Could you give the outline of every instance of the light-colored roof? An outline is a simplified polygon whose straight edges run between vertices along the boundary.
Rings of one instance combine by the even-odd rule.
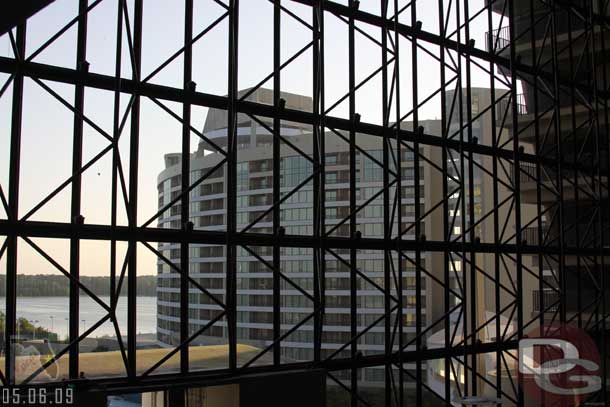
[[[79,358],[80,371],[88,378],[126,376],[125,366],[120,351],[110,351],[108,352],[98,352],[80,353]],[[228,368],[229,361],[228,354],[228,345],[211,345],[207,346],[189,346],[189,367],[190,371],[221,369]],[[142,374],[164,357],[175,348],[158,348],[156,349],[141,349],[137,351],[137,374]],[[46,355],[42,356],[17,356],[15,370],[17,382],[21,382],[37,369],[50,357]],[[65,354],[36,378],[34,382],[68,379],[69,356]],[[262,350],[253,346],[237,344],[237,360],[238,366],[247,363]],[[178,351],[163,364],[155,370],[152,374],[179,372],[180,364],[180,353]],[[257,364],[266,364],[271,363],[271,354],[265,354],[254,363]],[[0,360],[0,367],[4,362],[4,356]]]
[[[222,109],[210,108],[208,111],[205,122],[203,132],[207,133],[214,130],[227,128],[228,114],[227,110]],[[312,111],[313,101],[312,97],[288,92],[282,91],[279,96],[284,99],[286,104],[285,108],[305,111]],[[274,90],[261,87],[252,92],[245,100],[249,101],[271,105],[274,103]],[[246,122],[250,123],[252,120],[248,115],[240,113],[237,117],[238,123]],[[253,88],[247,88],[239,91],[237,97],[241,98]],[[309,128],[309,126],[301,124],[294,123],[295,126],[300,127]],[[260,116],[259,120],[269,122],[271,121]]]

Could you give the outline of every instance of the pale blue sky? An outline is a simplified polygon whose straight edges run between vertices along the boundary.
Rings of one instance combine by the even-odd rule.
[[[71,174],[73,114],[33,81],[25,79],[20,208],[22,216]],[[163,168],[163,154],[180,150],[181,124],[144,97],[141,109],[139,202],[140,224],[157,211],[157,175]],[[239,59],[239,88],[254,86],[272,70],[273,46],[273,5],[265,0],[242,0],[240,4]],[[143,78],[183,45],[183,0],[144,0],[144,11],[142,63]],[[198,91],[224,95],[227,88],[227,23],[226,19],[193,46],[193,76]],[[103,0],[89,15],[87,57],[92,72],[114,75],[115,53],[117,0]],[[326,64],[325,68],[327,107],[348,91],[347,25],[332,15],[326,14]],[[109,153],[83,175],[83,213],[87,223],[108,224],[110,217],[111,154]],[[28,56],[77,14],[77,0],[58,0],[28,21]],[[282,71],[282,90],[311,96],[312,83],[311,48]],[[85,114],[105,131],[112,134],[113,92],[86,89]],[[33,61],[74,68],[76,54],[76,24]],[[379,123],[381,119],[381,74],[357,92],[356,107],[363,121]],[[311,40],[311,31],[286,14],[282,14],[282,61],[286,60]],[[0,101],[0,173],[0,184],[7,190],[8,173],[11,95],[11,87]],[[357,32],[356,39],[357,81],[365,77],[380,66],[380,48]],[[108,274],[108,243],[85,242],[82,274]],[[421,101],[439,86],[439,65],[430,57],[420,50],[418,91]],[[411,46],[409,40],[401,39],[401,105],[404,113],[412,107]],[[70,187],[38,211],[31,219],[69,222]],[[225,12],[211,0],[195,0],[194,34],[196,34]],[[20,273],[52,272],[52,267],[23,244],[20,259]],[[154,83],[177,87],[182,87],[182,58],[179,57],[150,81]],[[85,125],[83,161],[87,161],[108,145],[108,141],[89,126]],[[423,30],[438,33],[437,2],[419,0],[418,19],[423,20]],[[38,241],[64,266],[68,266],[69,252],[67,242]],[[471,35],[480,47],[484,47],[484,35],[487,30],[487,13],[483,14],[471,24]],[[155,258],[144,249],[140,253],[139,274],[156,273]],[[436,98],[420,109],[420,120],[440,117],[440,98]],[[311,23],[310,8],[288,1],[282,1],[286,7]],[[121,145],[121,152],[125,173],[128,178],[129,132],[124,131]],[[72,104],[74,91],[72,86],[46,82]],[[193,126],[202,129],[207,108],[193,107]],[[489,77],[473,66],[473,86],[489,86]],[[131,73],[127,43],[123,41],[123,76],[130,77]],[[380,0],[365,0],[360,2],[362,10],[378,13]],[[6,35],[0,38],[0,55],[13,57]],[[345,117],[348,104],[343,103],[330,114]],[[362,29],[379,40],[380,29],[359,25]],[[471,14],[481,8],[484,0],[471,0]],[[180,104],[165,103],[181,116]],[[119,202],[120,223],[125,223],[123,205]],[[438,54],[438,47],[423,44],[431,53]],[[408,9],[402,16],[403,22],[410,23],[410,13]],[[122,112],[129,98],[122,95]],[[197,136],[192,134],[192,148],[196,148]],[[130,17],[133,22],[133,8],[130,0]],[[0,74],[2,84],[9,75]]]

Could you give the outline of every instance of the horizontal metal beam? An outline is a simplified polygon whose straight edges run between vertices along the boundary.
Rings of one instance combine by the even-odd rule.
[[[417,142],[427,145],[488,156],[494,156],[512,161],[516,154],[510,149],[500,149],[472,142],[443,138],[439,135],[423,134],[404,129],[395,129],[364,122],[354,122],[347,119],[324,115],[325,126],[333,129],[348,131],[353,128],[356,132],[367,135],[399,139],[404,142]],[[33,62],[20,62],[10,58],[0,57],[0,72],[10,73],[19,72],[30,77],[75,85],[79,85],[111,91],[116,91],[117,81],[115,77]],[[139,82],[121,77],[119,92],[181,103],[187,102],[193,105],[227,110],[229,98],[201,92],[193,92],[179,88]],[[276,107],[271,105],[247,101],[236,101],[237,112],[265,117],[314,125],[320,123],[321,117],[311,112]],[[554,167],[558,164],[553,160],[524,152],[516,153],[520,162],[537,163]],[[587,174],[598,174],[597,168],[566,161],[562,163],[563,168],[581,171]],[[602,176],[610,177],[610,170],[600,172]]]
[[[6,220],[0,220],[0,235],[14,234],[20,237],[71,239],[128,241],[132,239],[139,241],[148,242],[207,244],[224,245],[228,242],[238,245],[255,246],[269,246],[278,245],[286,247],[321,248],[353,248],[361,250],[386,250],[389,246],[392,250],[411,251],[420,250],[426,252],[459,252],[473,250],[479,253],[517,253],[516,244],[475,243],[455,241],[451,242],[424,240],[389,239],[336,237],[330,236],[317,238],[313,236],[289,235],[276,236],[262,233],[236,233],[231,236],[225,231],[196,230],[186,231],[179,229],[151,228],[131,228],[127,226],[95,225],[76,225],[69,223],[43,222],[35,221],[13,222]],[[596,249],[564,247],[564,254],[584,256],[610,256],[610,248]],[[520,251],[526,254],[542,254],[557,255],[561,253],[559,247],[527,245],[522,245]]]
[[[480,343],[473,345],[460,346],[397,352],[389,356],[383,354],[362,356],[356,359],[337,359],[325,360],[317,363],[307,362],[288,363],[275,366],[253,366],[240,370],[240,375],[235,375],[235,371],[228,369],[209,371],[191,372],[187,375],[179,374],[158,374],[135,378],[128,383],[125,378],[91,379],[82,379],[71,381],[77,391],[103,391],[107,394],[123,394],[137,392],[163,391],[172,388],[191,388],[204,387],[244,382],[248,380],[254,375],[278,373],[303,370],[321,369],[331,372],[354,368],[359,369],[376,366],[380,366],[388,362],[395,364],[401,363],[405,364],[420,361],[443,359],[447,357],[461,358],[467,355],[513,350],[518,348],[518,342],[514,340],[509,341]],[[27,387],[57,386],[62,384],[37,384],[33,383]]]
[[[4,34],[18,25],[24,23],[29,18],[56,0],[20,0],[15,2],[5,3],[2,6],[2,12],[0,15],[0,35]]]
[[[385,19],[383,17],[331,1],[324,1],[324,7],[325,11],[345,18],[352,17],[358,22],[397,32],[401,35],[415,38],[452,51],[498,65],[510,69],[511,65],[511,58],[489,52],[424,30],[395,21],[391,18]],[[547,79],[550,83],[555,80],[553,73],[524,64],[517,60],[512,63],[515,72]],[[578,89],[588,94],[593,94],[595,90],[590,87],[584,82],[577,82],[562,78],[561,85]],[[312,7],[318,4],[319,0],[291,0]],[[609,94],[606,89],[596,89],[600,96],[608,98]],[[609,19],[605,18],[603,22],[608,25]]]

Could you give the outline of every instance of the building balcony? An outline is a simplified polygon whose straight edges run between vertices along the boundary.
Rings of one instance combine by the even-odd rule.
[[[522,243],[525,244],[538,246],[540,241],[539,233],[540,227],[528,227],[521,231],[521,235]],[[545,225],[542,229],[542,240],[543,244],[551,240],[548,234],[549,230]]]
[[[521,201],[524,203],[535,204],[538,200],[538,185],[540,185],[540,203],[547,204],[555,203],[558,198],[558,190],[557,186],[558,182],[556,169],[548,166],[542,165],[540,169],[540,178],[538,178],[536,165],[528,162],[521,162],[518,177],[520,185],[521,195]],[[594,201],[594,197],[597,191],[588,191],[587,189],[591,182],[591,176],[579,171],[577,178],[572,171],[564,170],[562,174],[563,192],[563,201],[567,202],[576,200],[577,184],[578,186],[578,201],[583,202]],[[511,178],[514,184],[517,179],[513,166],[511,169]],[[607,198],[607,193],[604,189],[602,198]]]
[[[510,26],[506,26],[491,31],[486,33],[486,51],[491,52],[498,54],[502,53],[505,50],[509,49],[510,43]]]
[[[497,122],[501,124],[504,119],[505,122],[511,119],[511,126],[508,126],[507,123],[503,123],[505,127],[512,127],[512,101],[509,96],[505,96],[497,101],[496,106],[496,112]],[[517,102],[517,112],[519,116],[524,116],[528,114],[528,108],[526,103],[526,99],[524,94],[516,94]],[[504,118],[505,114],[506,116],[505,120]]]
[[[486,34],[486,50],[506,58],[510,57],[511,43],[514,48],[516,56],[526,65],[543,67],[551,60],[556,56],[560,63],[558,69],[568,69],[578,61],[582,64],[587,64],[587,58],[583,58],[583,54],[590,53],[592,40],[590,34],[593,33],[595,43],[600,44],[602,33],[605,41],[610,41],[610,33],[598,27],[591,30],[582,19],[568,19],[568,13],[560,12],[556,13],[552,30],[548,26],[548,16],[552,11],[551,6],[542,2],[535,2],[533,9],[529,0],[518,0],[508,3],[504,0],[486,0],[486,5],[490,6],[493,12],[503,15],[503,22],[508,25],[494,29]],[[572,2],[575,7],[588,8],[590,1],[576,0]],[[498,72],[510,77],[511,73],[508,67],[498,66]],[[509,21],[509,7],[512,3],[513,9],[513,19]],[[593,2],[594,13],[598,13],[598,4]],[[514,37],[511,42],[511,25],[514,32]],[[571,75],[575,77],[586,77],[583,71],[582,75]],[[604,10],[604,14],[608,15],[608,10]],[[551,42],[551,34],[555,37]],[[535,50],[536,62],[533,57]],[[534,27],[531,26],[533,17]],[[570,57],[574,62],[570,64]],[[553,49],[554,43],[558,46]],[[570,74],[566,72],[566,78]]]
[[[567,221],[564,227],[568,228],[563,232],[563,242],[564,246],[569,248],[582,247],[591,247],[599,232],[597,226],[585,224],[574,225]],[[550,228],[543,224],[542,233],[542,241],[539,237],[540,228],[535,226],[526,228],[521,232],[522,243],[533,246],[544,246],[559,247],[560,243],[557,227]],[[606,222],[606,228],[609,226]]]
[[[516,125],[520,141],[533,144],[536,140],[536,128],[541,139],[543,138],[546,130],[550,126],[551,132],[546,138],[547,145],[555,137],[553,133],[555,126],[555,107],[548,98],[539,98],[537,106],[539,111],[535,112],[534,100],[534,90],[525,85],[525,93],[517,95],[517,121]],[[572,100],[568,96],[559,99],[560,106],[558,110],[560,121],[561,137],[573,138],[573,120],[577,123],[584,123],[593,119],[596,114],[599,123],[604,124],[606,113],[604,109],[593,109],[581,103],[579,99],[575,100],[575,104],[572,108]],[[512,101],[507,97],[497,101],[496,112],[498,125],[511,130],[513,129]]]
[[[541,290],[532,290],[532,296],[533,312],[538,313],[544,310],[547,312],[554,312],[558,309],[559,293],[551,288]]]

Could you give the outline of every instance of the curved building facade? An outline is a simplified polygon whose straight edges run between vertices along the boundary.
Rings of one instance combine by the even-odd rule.
[[[267,212],[273,204],[273,160],[271,122],[263,118],[255,120],[240,113],[238,123],[237,205],[237,231],[250,226],[249,232],[273,232],[273,211]],[[238,249],[237,270],[237,341],[265,348],[273,342],[273,274],[268,265],[273,263],[272,247]],[[289,235],[313,235],[313,183],[304,181],[313,173],[312,163],[298,152],[312,154],[311,128],[282,121],[281,134],[286,142],[281,145],[280,184],[283,195],[302,185],[280,205],[281,224]],[[325,305],[322,357],[327,357],[341,349],[348,356],[351,337],[349,250],[325,254]],[[384,251],[358,251],[357,266],[365,277],[358,280],[357,311],[359,332],[381,320],[358,339],[358,349],[365,354],[382,354],[385,348],[384,293],[374,286],[384,287]],[[374,160],[382,161],[382,145],[378,139],[358,135],[358,146],[368,154],[357,153],[357,206],[370,201],[357,215],[358,228],[364,237],[383,237],[383,170]],[[349,214],[349,144],[334,132],[325,134],[325,229],[339,236],[349,236],[349,222],[339,225]],[[292,281],[282,280],[281,299],[281,331],[286,332],[313,312],[313,304],[302,291],[313,294],[313,254],[311,249],[282,248],[280,267],[282,274]],[[226,165],[222,165],[190,193],[190,215],[195,229],[226,230]],[[158,342],[170,346],[179,344],[180,275],[160,260],[158,266]],[[189,275],[218,298],[222,298],[226,288],[225,246],[190,245]],[[416,272],[412,262],[403,259],[403,331],[405,344],[415,336]],[[281,341],[281,356],[287,360],[313,360],[313,319]],[[166,169],[158,176],[159,208],[166,205],[181,192],[181,171],[180,154],[165,155]],[[214,318],[221,308],[194,287],[189,296],[189,332],[195,332]],[[415,206],[413,174],[413,155],[405,151],[402,160],[402,202],[403,226],[415,220]],[[219,164],[225,156],[209,151],[213,146],[203,141],[190,160],[192,183]],[[226,145],[226,112],[209,109],[203,133],[220,148]],[[220,320],[195,341],[201,343],[226,343],[228,335],[226,321]],[[282,92],[288,108],[304,110],[311,109],[311,98]],[[159,219],[158,227],[180,227],[179,202]],[[363,368],[359,380],[373,385],[384,380],[384,368]],[[171,262],[180,263],[180,244],[164,244],[158,248]],[[422,321],[430,321],[430,299],[426,289],[426,279],[422,276]],[[260,88],[247,99],[271,103],[273,91]],[[427,182],[421,181],[420,203],[423,214],[428,200]],[[433,228],[429,221],[420,229],[430,236]],[[429,169],[422,166],[420,178],[430,177]],[[422,267],[432,260],[423,253]],[[413,227],[404,238],[415,233]]]

